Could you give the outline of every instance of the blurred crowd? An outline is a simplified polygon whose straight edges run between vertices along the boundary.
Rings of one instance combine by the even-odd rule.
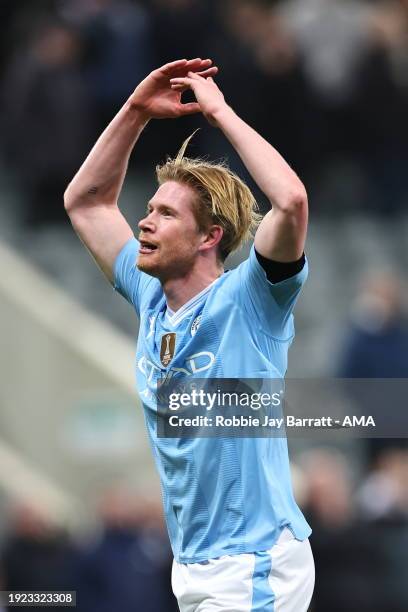
[[[405,112],[408,96],[408,1],[402,0],[138,0],[44,0],[37,2],[3,0],[1,4],[3,33],[0,45],[2,159],[25,195],[27,224],[62,220],[61,193],[96,138],[143,76],[153,68],[177,57],[212,57],[221,70],[217,80],[230,104],[284,154],[306,183],[316,213],[361,209],[386,214],[397,214],[408,200],[404,172],[408,143],[408,125]],[[180,142],[200,121],[190,117],[176,122],[153,122],[136,153],[134,167],[151,166],[166,156],[163,143],[175,150]],[[225,140],[209,127],[199,136],[195,153],[225,156]],[[229,151],[231,165],[241,170],[240,164]]]
[[[317,579],[311,612],[402,612],[408,608],[408,591],[406,586],[408,575],[408,449],[389,448],[378,453],[376,459],[361,480],[357,476],[352,460],[343,453],[330,449],[322,448],[308,451],[301,457],[302,473],[306,488],[303,509],[313,528],[311,540],[315,561]]]
[[[160,501],[137,497],[128,490],[112,487],[100,496],[90,528],[85,532],[72,534],[54,522],[47,509],[31,502],[10,501],[7,533],[0,548],[0,579],[1,589],[15,591],[76,591],[76,611],[81,612],[137,612],[141,610],[148,612],[177,612],[178,608],[171,591],[170,580],[171,557],[169,544],[163,521]]]

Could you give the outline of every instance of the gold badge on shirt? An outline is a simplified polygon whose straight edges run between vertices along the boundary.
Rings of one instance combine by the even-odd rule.
[[[167,367],[170,362],[173,358],[175,351],[176,337],[176,333],[170,332],[163,335],[161,341],[160,358],[163,366]]]

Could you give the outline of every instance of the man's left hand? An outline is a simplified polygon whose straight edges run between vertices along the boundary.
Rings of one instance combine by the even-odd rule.
[[[223,109],[228,108],[222,93],[211,76],[206,78],[190,71],[186,77],[170,78],[171,88],[179,92],[183,92],[189,89],[193,91],[202,112],[211,125],[217,126],[217,114]]]

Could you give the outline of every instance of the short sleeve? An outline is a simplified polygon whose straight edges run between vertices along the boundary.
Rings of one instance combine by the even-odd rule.
[[[119,293],[130,303],[134,306],[138,315],[140,312],[140,303],[142,292],[152,278],[142,272],[137,268],[136,264],[139,248],[139,243],[135,238],[131,238],[124,246],[116,258],[114,266],[114,289]]]
[[[246,308],[248,315],[258,322],[264,332],[278,339],[285,340],[290,338],[293,334],[293,326],[291,322],[291,315],[302,287],[307,279],[308,271],[308,262],[306,257],[303,268],[296,274],[291,277],[276,283],[272,283],[267,279],[266,272],[257,259],[254,246],[252,246],[248,259],[235,269],[238,273],[237,284],[239,302]]]

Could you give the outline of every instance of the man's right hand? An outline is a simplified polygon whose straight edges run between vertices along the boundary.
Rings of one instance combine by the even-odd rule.
[[[134,92],[130,97],[129,102],[147,121],[152,118],[162,119],[167,118],[176,118],[185,115],[197,113],[201,110],[199,104],[195,102],[186,103],[182,103],[181,98],[182,93],[171,88],[170,78],[185,77],[190,72],[194,72],[204,77],[214,76],[218,72],[218,68],[212,65],[212,60],[208,59],[204,60],[198,58],[191,60],[178,60],[167,64],[151,72],[138,86]]]

